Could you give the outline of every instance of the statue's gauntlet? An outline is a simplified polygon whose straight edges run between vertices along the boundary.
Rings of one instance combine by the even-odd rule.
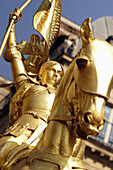
[[[4,59],[8,62],[11,62],[13,58],[17,58],[21,60],[22,58],[21,53],[15,48],[17,47],[11,47],[13,48],[6,49],[3,54]]]

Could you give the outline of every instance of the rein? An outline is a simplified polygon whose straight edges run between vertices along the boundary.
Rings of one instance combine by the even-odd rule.
[[[61,116],[63,115],[59,116],[56,116],[52,118],[51,116],[51,119],[49,115],[47,122],[48,124],[49,122],[50,121],[63,121],[63,122],[75,120],[77,118],[75,116],[71,115],[67,116],[65,115]]]

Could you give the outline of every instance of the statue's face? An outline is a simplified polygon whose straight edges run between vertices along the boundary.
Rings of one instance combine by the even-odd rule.
[[[47,84],[51,85],[55,87],[59,84],[61,79],[63,75],[61,66],[57,64],[55,65],[52,66],[52,67],[45,69],[42,75],[42,82],[46,83]]]

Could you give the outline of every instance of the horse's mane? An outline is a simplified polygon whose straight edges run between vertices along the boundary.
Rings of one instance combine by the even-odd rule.
[[[75,62],[75,57],[69,66],[61,81],[56,93],[56,97],[58,97],[60,94],[60,96],[64,96],[64,93],[65,95],[67,91],[71,84],[73,79],[74,79],[74,74],[73,74]]]

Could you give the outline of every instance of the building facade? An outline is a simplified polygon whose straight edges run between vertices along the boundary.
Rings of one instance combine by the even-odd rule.
[[[14,87],[12,86],[12,82],[1,76],[0,77],[0,134],[3,133],[4,130],[8,127],[9,123],[9,103],[12,96],[14,92]]]

